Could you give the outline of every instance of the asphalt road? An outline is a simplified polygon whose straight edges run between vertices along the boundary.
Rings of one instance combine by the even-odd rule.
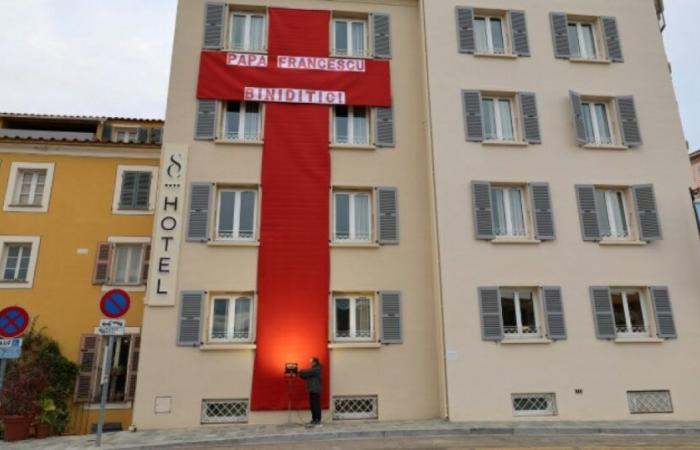
[[[177,447],[190,450],[220,449],[233,450],[469,450],[492,449],[513,449],[517,448],[532,449],[562,450],[613,449],[617,450],[642,448],[658,450],[667,449],[700,449],[700,436],[641,436],[637,435],[621,436],[592,435],[570,436],[519,436],[488,436],[480,437],[472,436],[460,438],[415,438],[372,440],[321,441],[292,444],[236,445],[232,446],[218,445]]]

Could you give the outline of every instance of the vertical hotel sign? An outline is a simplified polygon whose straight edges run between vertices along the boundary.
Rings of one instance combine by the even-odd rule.
[[[168,144],[163,146],[163,155],[161,161],[157,204],[152,249],[146,304],[150,306],[172,306],[176,305],[177,275],[183,219],[187,156],[188,145],[176,145]]]

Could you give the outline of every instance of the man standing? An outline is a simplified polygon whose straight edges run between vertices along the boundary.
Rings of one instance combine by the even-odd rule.
[[[313,427],[321,427],[321,398],[322,386],[321,382],[322,372],[322,367],[317,357],[312,357],[310,361],[311,367],[308,369],[300,371],[300,377],[306,381],[306,386],[309,393],[309,402],[312,415],[312,419],[308,426]]]

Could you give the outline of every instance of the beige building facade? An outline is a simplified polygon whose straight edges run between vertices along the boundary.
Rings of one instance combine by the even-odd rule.
[[[700,343],[694,325],[700,313],[696,298],[700,283],[693,271],[700,259],[693,213],[676,205],[687,200],[687,155],[659,29],[661,2],[650,0],[498,0],[382,1],[254,0],[227,5],[200,0],[179,2],[176,31],[134,417],[139,429],[230,423],[282,423],[303,418],[285,408],[304,409],[296,381],[284,377],[285,362],[306,366],[310,348],[319,353],[318,317],[324,320],[321,357],[327,372],[324,420],[365,419],[392,420],[446,417],[454,421],[532,418],[568,420],[621,420],[652,412],[657,419],[697,419],[699,363],[691,356]],[[287,236],[280,210],[295,218],[301,208],[327,231],[327,249],[269,256],[269,246]],[[281,148],[293,152],[320,128],[329,153],[328,167],[306,155],[289,163],[289,197],[281,209],[277,180],[264,177],[280,167]],[[391,105],[373,97],[362,104],[357,89],[366,79],[345,83],[348,72],[365,72],[375,89],[390,77]],[[270,295],[270,288],[285,282],[278,268],[298,276],[299,287],[316,275],[315,292],[290,289],[287,298]],[[280,139],[280,113],[290,102],[307,105],[285,110],[289,121],[321,118]],[[324,32],[306,30],[329,41],[313,46],[303,39],[304,27],[289,18],[296,15],[300,23],[311,17]],[[317,176],[329,195],[319,204],[304,186]],[[328,301],[322,312],[298,300],[315,297],[320,289]],[[290,330],[278,311],[288,311],[298,329],[281,333],[275,326]],[[309,308],[309,321],[298,320],[293,305]],[[309,79],[281,76],[292,65]],[[314,270],[299,270],[314,255]],[[304,239],[319,231],[299,230]]]

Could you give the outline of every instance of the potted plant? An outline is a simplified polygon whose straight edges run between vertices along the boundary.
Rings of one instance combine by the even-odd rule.
[[[35,426],[35,434],[36,438],[41,439],[51,436],[54,429],[54,425],[57,421],[59,412],[53,399],[45,397],[40,400],[39,406],[41,408],[37,423]]]
[[[8,372],[3,383],[2,390],[0,390],[0,403],[3,407],[4,441],[15,441],[25,439],[29,436],[29,427],[40,410],[38,402],[40,395],[47,386],[47,375],[39,365],[32,363],[19,363],[13,365]]]

